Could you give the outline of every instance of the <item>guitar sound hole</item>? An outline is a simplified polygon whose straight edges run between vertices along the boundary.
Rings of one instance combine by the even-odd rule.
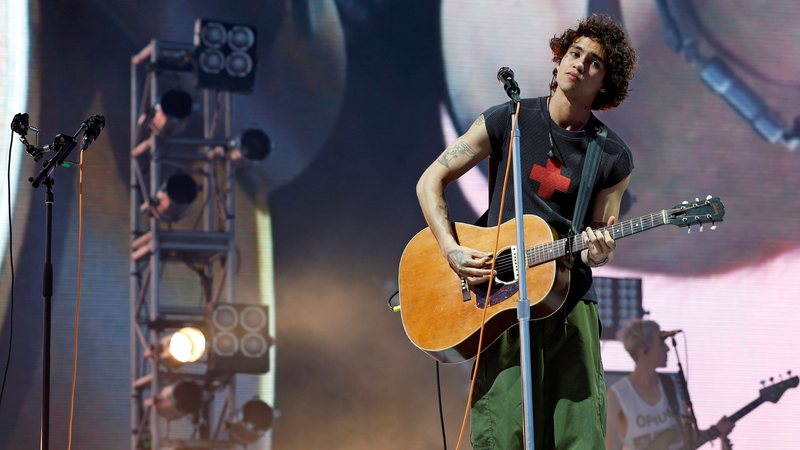
[[[495,282],[498,282],[502,284],[508,284],[516,281],[514,268],[512,250],[507,248],[499,252],[495,266],[496,275],[495,276]]]
[[[509,298],[516,293],[518,288],[514,268],[512,250],[507,248],[499,252],[495,266],[496,275],[492,283],[492,288],[491,297],[489,301],[489,306],[498,304]],[[476,296],[476,307],[481,308],[486,307],[486,295],[490,284],[487,282],[480,285],[470,287]]]

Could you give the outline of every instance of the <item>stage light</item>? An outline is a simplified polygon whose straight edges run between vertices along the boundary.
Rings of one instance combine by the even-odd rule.
[[[167,419],[171,420],[175,420],[183,416],[197,411],[202,407],[203,401],[203,393],[202,389],[196,382],[181,380],[163,388],[159,394],[155,397],[155,406],[158,414]]]
[[[219,49],[207,49],[198,55],[198,62],[201,70],[207,73],[215,75],[222,72],[226,65],[225,55]]]
[[[208,47],[217,49],[222,47],[227,42],[227,30],[221,23],[209,21],[207,21],[200,27],[199,36],[202,44]]]
[[[274,410],[266,403],[256,398],[245,403],[240,411],[227,421],[227,426],[229,437],[234,441],[240,444],[250,444],[258,441],[271,426],[274,418]]]
[[[266,373],[269,368],[269,354],[270,340],[268,332],[269,324],[268,320],[267,307],[263,305],[250,305],[225,303],[216,305],[212,310],[208,321],[209,325],[210,343],[208,354],[208,367],[209,371],[247,373]]]
[[[163,351],[162,358],[165,357],[179,364],[195,362],[201,358],[205,352],[206,342],[204,334],[198,329],[193,327],[185,327],[164,338],[162,342]]]
[[[202,88],[236,92],[248,92],[252,90],[255,79],[255,70],[257,63],[256,40],[256,31],[253,27],[241,24],[233,24],[207,19],[197,19],[195,26],[194,40],[198,87]]]
[[[228,34],[228,44],[232,49],[240,51],[245,51],[254,46],[255,44],[255,35],[253,31],[250,27],[239,25],[233,25]]]
[[[598,312],[602,325],[602,339],[614,340],[619,329],[623,328],[629,320],[643,317],[645,313],[642,304],[642,280],[635,278],[623,278],[593,277],[593,283],[598,302]]]
[[[187,117],[191,114],[193,107],[193,100],[190,94],[182,90],[176,89],[172,89],[164,92],[155,106],[151,118],[148,123],[150,130],[153,135],[164,137],[177,131],[182,125]]]
[[[168,222],[175,222],[183,218],[186,214],[191,204],[197,197],[199,190],[198,186],[194,179],[189,175],[181,173],[177,173],[170,176],[156,194],[151,210],[158,219]]]
[[[228,157],[235,166],[244,167],[253,163],[257,163],[265,159],[269,154],[273,148],[273,143],[270,137],[264,131],[257,129],[247,129],[234,139],[231,140],[228,147]]]

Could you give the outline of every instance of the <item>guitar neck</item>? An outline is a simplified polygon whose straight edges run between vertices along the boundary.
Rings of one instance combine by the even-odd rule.
[[[734,423],[750,413],[764,402],[762,398],[757,398],[732,414],[729,417]],[[714,427],[712,427],[698,434],[698,441],[695,447],[696,449],[708,442],[719,437],[719,431]]]
[[[579,252],[587,248],[587,244],[583,240],[580,234],[530,248],[526,252],[526,259],[529,266],[533,266],[551,261],[567,255]],[[668,223],[667,218],[668,211],[663,210],[597,229],[603,232],[608,231],[612,238],[616,240],[636,234]]]

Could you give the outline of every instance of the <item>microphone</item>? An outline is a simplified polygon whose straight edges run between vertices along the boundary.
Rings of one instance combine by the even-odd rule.
[[[105,120],[104,116],[100,115],[94,115],[82,123],[86,125],[86,130],[84,133],[84,139],[80,150],[86,150],[94,141],[99,135],[105,125]]]
[[[660,335],[661,339],[665,339],[668,338],[673,337],[678,334],[683,332],[683,330],[679,329],[675,329],[677,330],[664,331],[660,331]]]
[[[503,87],[508,96],[515,102],[519,102],[520,100],[519,96],[520,90],[518,85],[514,78],[514,71],[507,67],[501,67],[497,73],[497,80],[504,85]]]

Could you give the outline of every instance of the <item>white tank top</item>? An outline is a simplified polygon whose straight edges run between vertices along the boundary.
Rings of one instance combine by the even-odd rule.
[[[622,450],[667,449],[683,449],[680,423],[671,409],[662,384],[659,382],[660,399],[655,405],[650,405],[641,399],[633,387],[628,377],[624,377],[611,386],[619,401],[627,422],[627,429],[623,441]]]

